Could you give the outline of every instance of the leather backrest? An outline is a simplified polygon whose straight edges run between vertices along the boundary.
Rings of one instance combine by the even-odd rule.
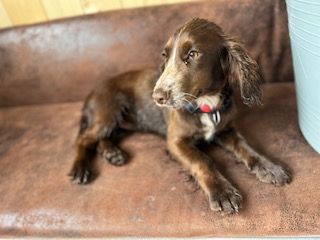
[[[9,106],[29,104],[40,104],[83,100],[90,90],[95,82],[128,70],[160,65],[162,47],[170,35],[175,29],[186,21],[196,17],[206,18],[215,22],[221,26],[227,34],[235,36],[243,42],[251,54],[260,64],[265,82],[292,81],[292,67],[285,6],[283,1],[266,0],[262,1],[252,0],[217,0],[213,1],[164,6],[108,12],[45,23],[9,29],[0,31],[0,106]]]

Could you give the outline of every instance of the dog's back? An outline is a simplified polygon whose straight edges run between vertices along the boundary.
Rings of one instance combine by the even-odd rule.
[[[110,79],[107,79],[98,83],[86,100],[82,112],[81,132],[89,131],[98,123],[101,129],[97,131],[100,138],[106,137],[117,128],[127,129],[141,131],[153,132],[162,135],[166,135],[166,127],[164,115],[164,110],[156,106],[152,99],[152,92],[160,73],[155,69],[146,69],[144,70],[127,72]]]

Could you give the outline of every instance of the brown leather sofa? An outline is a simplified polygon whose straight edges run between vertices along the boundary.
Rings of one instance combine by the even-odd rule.
[[[281,236],[320,235],[320,158],[305,141],[298,128],[296,106],[285,5],[283,1],[265,0],[216,0],[211,2],[203,2],[110,12],[0,31],[0,232],[0,236],[40,236],[85,237],[118,236]],[[75,155],[74,142],[77,132],[82,101],[95,82],[127,70],[159,65],[161,49],[166,39],[177,27],[192,17],[200,17],[210,19],[221,25],[226,33],[237,36],[247,47],[251,54],[260,64],[264,78],[264,106],[259,108],[240,107],[237,123],[240,130],[259,151],[276,160],[286,163],[293,171],[293,181],[290,185],[279,188],[259,182],[241,165],[236,165],[234,157],[217,147],[207,149],[227,177],[238,186],[245,197],[242,211],[238,215],[224,216],[210,211],[204,194],[200,191],[195,191],[178,164],[171,161],[165,153],[165,141],[151,134],[134,134],[120,144],[133,157],[127,166],[115,167],[97,158],[96,164],[100,174],[92,184],[81,186],[71,184],[67,175]]]

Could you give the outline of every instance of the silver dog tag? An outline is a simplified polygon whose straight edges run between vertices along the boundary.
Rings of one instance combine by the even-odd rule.
[[[213,122],[216,124],[214,125],[218,125],[220,123],[221,119],[220,113],[217,109],[212,115],[213,119]]]

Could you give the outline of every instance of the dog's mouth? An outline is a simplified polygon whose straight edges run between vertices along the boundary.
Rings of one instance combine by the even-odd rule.
[[[157,101],[153,101],[155,102],[157,106],[164,108],[175,108],[175,105],[170,103],[158,103]]]
[[[170,90],[166,92],[164,91],[154,90],[153,95],[153,99],[157,106],[165,108],[172,108],[178,110],[182,110],[180,109],[186,110],[190,112],[192,112],[196,109],[197,105],[197,101],[199,97],[200,94],[201,96],[201,91],[199,91],[195,94],[179,91],[173,92],[175,91]]]
[[[169,99],[166,103],[162,103],[162,104],[156,102],[157,105],[161,107],[165,107],[174,109],[178,110],[182,110],[186,111],[190,113],[194,113],[200,110],[200,111],[205,112],[210,112],[214,109],[219,109],[220,106],[221,108],[222,101],[220,93],[215,94],[211,95],[206,95],[195,98],[194,97],[190,98],[181,98],[174,100],[176,99]]]
[[[195,98],[191,99],[188,99],[185,98],[181,99],[171,99],[169,100],[165,103],[158,103],[156,100],[155,102],[157,106],[165,108],[170,108],[178,110],[186,110],[189,112],[193,112],[196,110],[197,106],[197,102]]]
[[[153,102],[155,102],[157,106],[162,107],[169,108],[180,109],[184,107],[180,102],[181,101],[173,100],[169,99],[171,100],[169,100],[165,103],[160,103],[156,101]]]

